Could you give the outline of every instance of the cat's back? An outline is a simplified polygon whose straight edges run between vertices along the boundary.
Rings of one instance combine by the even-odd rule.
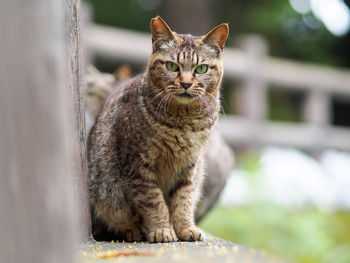
[[[117,85],[109,95],[106,99],[101,109],[91,133],[96,133],[97,130],[101,129],[106,132],[108,130],[113,128],[113,126],[118,119],[122,118],[130,112],[134,110],[137,103],[137,99],[140,88],[140,86],[144,85],[143,74],[140,74],[133,78],[125,81]]]
[[[137,103],[137,99],[139,90],[140,90],[140,86],[144,86],[144,75],[140,74],[131,79],[130,79],[118,84],[113,90],[107,98],[101,110],[102,116],[103,117],[103,113],[107,113],[114,109],[119,109],[124,108],[129,106],[129,104]]]
[[[132,133],[134,124],[139,123],[139,115],[137,112],[137,100],[139,91],[144,84],[143,75],[141,74],[116,86],[111,93],[106,99],[104,104],[90,132],[87,145],[88,151],[89,169],[90,183],[92,184],[102,175],[113,169],[120,167],[120,162],[127,151],[121,149],[128,149],[127,145],[129,141],[129,137],[137,137]]]

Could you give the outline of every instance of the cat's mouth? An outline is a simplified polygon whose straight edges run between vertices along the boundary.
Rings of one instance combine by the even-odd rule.
[[[177,96],[184,98],[192,98],[194,97],[190,94],[186,92],[184,92],[180,94],[177,94]]]
[[[181,93],[176,94],[176,98],[180,103],[187,104],[192,102],[195,98],[195,96],[189,93],[185,92]]]

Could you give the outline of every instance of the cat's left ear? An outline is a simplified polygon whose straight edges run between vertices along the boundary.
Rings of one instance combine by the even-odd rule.
[[[152,36],[152,43],[156,42],[157,41],[161,42],[176,41],[176,37],[170,28],[160,16],[156,16],[158,17],[152,19],[150,25]]]
[[[212,46],[218,46],[222,52],[229,33],[229,28],[227,23],[225,23],[217,26],[210,31],[202,38],[201,42]]]

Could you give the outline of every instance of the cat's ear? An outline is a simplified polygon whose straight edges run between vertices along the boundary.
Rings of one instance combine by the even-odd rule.
[[[119,67],[114,71],[113,76],[114,77],[116,81],[123,81],[130,78],[132,74],[131,70],[129,65],[124,64]]]
[[[96,75],[101,74],[101,73],[94,65],[90,64],[88,65],[88,69],[87,69],[89,74]]]
[[[211,30],[202,38],[201,42],[207,44],[211,46],[218,46],[222,52],[229,33],[229,28],[227,23],[225,23],[217,26]]]
[[[160,16],[155,17],[157,18],[152,18],[150,25],[152,36],[152,43],[159,40],[163,42],[164,41],[176,40],[176,38],[174,34],[170,28]]]

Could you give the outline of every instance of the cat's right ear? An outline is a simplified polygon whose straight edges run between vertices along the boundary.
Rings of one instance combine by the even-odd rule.
[[[152,42],[153,44],[157,42],[164,43],[170,42],[172,41],[176,41],[176,37],[170,28],[160,16],[155,17],[157,18],[152,18],[150,25],[152,36]]]

